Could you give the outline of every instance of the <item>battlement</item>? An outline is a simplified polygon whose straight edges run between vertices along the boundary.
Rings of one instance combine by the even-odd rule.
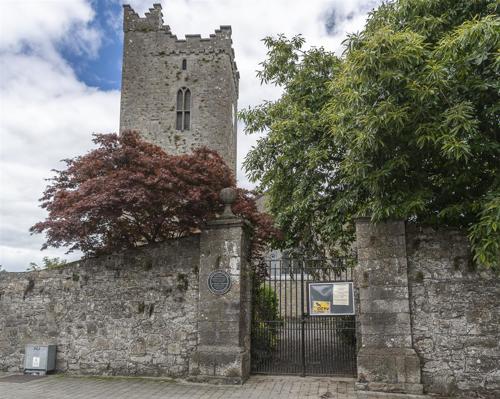
[[[212,34],[207,38],[203,38],[200,34],[188,34],[183,38],[179,38],[171,32],[170,26],[164,24],[161,4],[154,4],[145,15],[144,17],[140,17],[130,5],[124,5],[124,18],[123,27],[125,34],[160,33],[162,38],[157,44],[159,52],[164,55],[177,54],[224,53],[229,56],[231,60],[234,80],[236,85],[238,85],[239,75],[235,61],[234,49],[232,47],[232,28],[228,25],[222,25]]]
[[[145,13],[145,17],[140,17],[133,9],[130,5],[124,5],[124,15],[123,28],[124,32],[131,31],[145,31],[143,32],[164,30],[168,32],[171,31],[169,27],[163,25],[163,17],[161,4],[154,4],[152,8],[149,9],[149,12]]]
[[[178,42],[188,42],[192,43],[201,42],[210,42],[214,40],[229,40],[232,45],[232,41],[231,37],[232,31],[231,26],[227,25],[222,25],[208,38],[203,38],[198,34],[191,34],[185,35],[185,39],[180,39],[175,35],[172,34],[169,26],[164,24],[161,4],[154,4],[145,15],[145,17],[140,17],[133,9],[130,5],[124,5],[124,17],[123,28],[124,32],[136,31],[139,32],[152,32],[163,31]]]

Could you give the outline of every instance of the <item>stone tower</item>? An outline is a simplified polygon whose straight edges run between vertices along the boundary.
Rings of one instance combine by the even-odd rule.
[[[142,18],[128,5],[124,5],[124,41],[120,120],[120,131],[129,130],[136,130],[147,140],[164,148],[167,152],[177,154],[189,152],[194,148],[205,146],[218,152],[232,169],[236,172],[236,140],[237,124],[236,119],[239,77],[234,57],[230,26],[222,26],[207,38],[203,38],[199,35],[186,35],[186,39],[178,39],[171,31],[169,26],[163,24],[161,4],[155,4]]]

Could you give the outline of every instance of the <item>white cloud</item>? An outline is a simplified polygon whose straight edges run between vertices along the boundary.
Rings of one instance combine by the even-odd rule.
[[[0,241],[2,245],[0,252],[0,264],[7,268],[23,268],[31,261],[39,262],[41,258],[49,253],[40,253],[39,249],[44,238],[40,236],[29,236],[28,230],[31,225],[45,217],[45,212],[40,209],[37,201],[46,185],[45,178],[49,177],[51,169],[63,167],[59,160],[84,153],[92,146],[90,133],[117,131],[119,114],[119,91],[104,92],[88,87],[77,81],[71,70],[66,65],[61,67],[37,56],[17,54],[2,55],[0,63],[1,75],[0,126],[1,135],[0,150],[0,182],[2,189],[0,196]],[[60,255],[64,252],[50,251]]]
[[[41,50],[47,55],[54,52],[53,44],[57,42],[70,47],[75,51],[85,53],[91,56],[95,56],[100,45],[100,33],[89,25],[94,17],[94,12],[90,4],[84,0],[61,0],[57,1],[35,0],[1,0],[0,5],[0,49],[16,52],[21,50],[26,46],[32,49]]]
[[[92,2],[117,0],[0,0],[0,185],[0,264],[9,270],[25,270],[31,260],[40,263],[43,256],[58,256],[66,258],[63,250],[39,251],[44,237],[29,235],[28,228],[46,216],[37,203],[52,168],[61,168],[59,160],[81,154],[91,147],[91,133],[116,131],[119,123],[119,93],[115,91],[106,92],[91,88],[79,81],[71,67],[60,55],[61,46],[88,57],[95,57],[104,39],[99,31],[91,25],[95,14],[92,8]],[[258,104],[265,99],[275,99],[281,94],[276,87],[262,86],[255,76],[258,65],[265,57],[266,50],[261,40],[264,36],[282,33],[291,36],[301,32],[309,45],[319,46],[338,51],[346,33],[360,30],[370,9],[379,0],[314,0],[306,2],[302,0],[167,0],[162,2],[165,21],[179,37],[189,33],[199,33],[206,37],[221,25],[232,25],[236,59],[241,76],[240,85],[240,108]],[[239,165],[255,140],[256,136],[245,136],[240,124],[238,149]],[[132,0],[128,2],[142,15],[156,0]],[[250,186],[241,170],[238,175],[240,185]],[[328,33],[325,20],[329,17],[336,22]],[[116,16],[106,16],[118,26]]]
[[[84,1],[2,1],[0,6],[0,184],[2,188],[0,192],[0,264],[8,270],[25,270],[32,261],[41,264],[42,256],[58,256],[71,259],[80,256],[76,253],[71,257],[64,255],[64,250],[39,251],[44,240],[41,235],[31,236],[28,231],[30,226],[45,217],[45,212],[38,207],[38,200],[46,184],[44,179],[50,176],[50,169],[63,167],[59,160],[83,153],[91,147],[91,132],[117,131],[119,112],[119,91],[105,92],[90,88],[78,80],[74,72],[58,52],[60,46],[70,47],[72,51],[92,57],[96,55],[100,42],[100,33],[89,25],[94,15],[91,6]]]

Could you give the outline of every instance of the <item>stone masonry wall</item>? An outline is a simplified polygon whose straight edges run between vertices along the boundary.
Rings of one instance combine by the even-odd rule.
[[[194,148],[205,146],[218,152],[236,173],[236,118],[239,76],[234,59],[234,51],[232,47],[231,26],[222,26],[206,39],[198,35],[187,35],[185,39],[178,39],[163,22],[161,6],[157,4],[143,17],[139,17],[129,5],[124,7],[124,44],[121,98],[120,131],[132,129],[140,132],[145,139],[160,146],[170,153],[179,154],[189,152]],[[178,90],[185,87],[191,91],[191,126],[189,130],[176,130],[176,100]],[[187,68],[182,70],[182,61],[186,60]]]
[[[198,274],[200,251],[199,236],[165,242],[111,256],[107,256],[74,263],[58,269],[19,273],[0,272],[0,371],[21,371],[24,357],[24,348],[27,343],[44,344],[57,343],[57,370],[71,373],[86,374],[173,376],[186,376],[189,369],[189,360],[197,346]]]
[[[372,397],[368,391],[380,391],[394,393],[422,394],[424,388],[421,382],[420,360],[412,345],[412,330],[409,300],[408,268],[405,238],[405,224],[401,219],[374,224],[367,218],[357,218],[356,223],[356,240],[358,263],[354,271],[354,281],[358,288],[359,296],[359,304],[358,311],[360,347],[357,356],[358,379],[355,385],[359,399]]]
[[[455,231],[435,230],[407,225],[406,234],[408,261],[408,272],[412,321],[413,345],[420,358],[422,370],[422,381],[427,392],[466,398],[500,398],[500,278],[489,272],[474,270],[471,263],[467,239],[464,234]]]

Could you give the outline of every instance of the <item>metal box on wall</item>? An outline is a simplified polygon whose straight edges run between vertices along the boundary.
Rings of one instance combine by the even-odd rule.
[[[46,374],[46,372],[55,370],[56,356],[56,345],[40,345],[28,344],[25,348],[25,357],[24,372],[31,374],[38,374],[42,375]]]

